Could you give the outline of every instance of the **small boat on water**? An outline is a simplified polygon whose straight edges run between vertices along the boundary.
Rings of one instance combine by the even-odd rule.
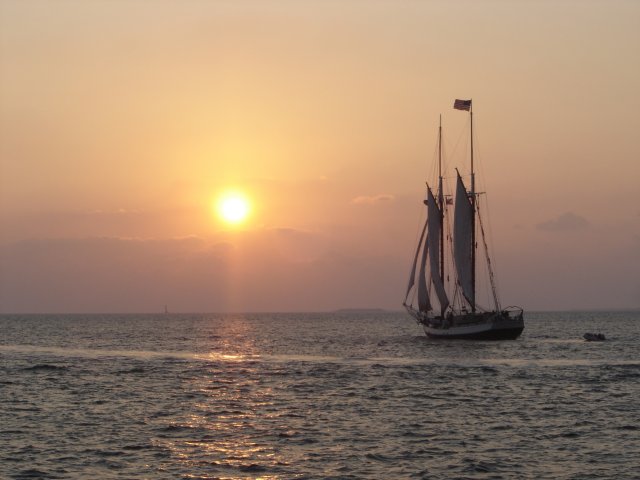
[[[583,338],[587,341],[605,341],[606,339],[604,334],[600,333],[590,333],[588,332],[583,335]]]
[[[438,183],[435,195],[428,183],[425,202],[427,209],[427,217],[418,242],[414,257],[408,286],[403,305],[407,311],[423,328],[427,336],[432,338],[493,340],[516,339],[524,329],[523,309],[515,306],[502,309],[499,302],[483,224],[480,215],[480,193],[476,191],[473,152],[473,116],[471,100],[455,100],[454,109],[470,111],[471,148],[470,189],[466,187],[460,172],[456,169],[456,179],[455,196],[444,192],[442,164],[442,127],[440,123],[438,138]],[[478,238],[484,251],[482,258],[490,286],[493,304],[491,308],[482,307],[476,299],[477,282]]]

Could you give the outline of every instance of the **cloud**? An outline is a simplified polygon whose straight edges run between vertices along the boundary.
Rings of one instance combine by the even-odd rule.
[[[554,232],[563,231],[571,231],[582,230],[586,228],[590,225],[589,221],[585,218],[571,212],[567,212],[553,219],[537,224],[536,227],[539,230]]]
[[[140,215],[144,213],[140,210],[133,209],[117,208],[119,209],[109,210],[96,209],[86,212],[79,212],[75,214],[78,216],[86,216],[84,215],[93,216],[111,216],[134,215]]]
[[[266,229],[266,231],[271,232],[277,235],[282,236],[289,237],[293,237],[308,236],[313,234],[306,230],[298,229],[290,227],[271,227]]]
[[[359,196],[352,199],[351,203],[361,205],[374,205],[378,204],[382,202],[390,202],[395,199],[394,195],[388,194],[380,194],[373,196]]]

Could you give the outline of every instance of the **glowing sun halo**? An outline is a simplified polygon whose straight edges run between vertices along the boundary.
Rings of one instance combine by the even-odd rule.
[[[243,195],[236,193],[229,193],[223,195],[218,202],[218,208],[217,208],[219,216],[226,222],[232,224],[238,224],[244,221],[248,216],[250,209],[249,202]]]

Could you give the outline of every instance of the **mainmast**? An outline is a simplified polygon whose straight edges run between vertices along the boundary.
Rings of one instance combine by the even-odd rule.
[[[476,209],[477,211],[476,198],[473,147],[473,123],[472,100],[464,100],[456,99],[454,103],[454,109],[469,111],[470,117],[471,159],[471,188],[468,197],[470,201],[471,211],[470,225],[471,229],[471,288],[470,295],[471,299],[468,298],[473,313],[476,313],[476,302],[475,298],[476,288],[476,244],[475,223]]]
[[[440,214],[440,237],[439,241],[440,247],[440,277],[444,283],[445,248],[444,239],[444,201],[443,188],[442,165],[442,125],[441,116],[440,114],[438,147],[438,174],[439,178],[438,191],[438,203]],[[444,318],[445,308],[441,308],[441,314]]]
[[[470,142],[471,156],[471,204],[472,208],[471,227],[472,244],[471,257],[472,288],[473,294],[473,303],[471,304],[472,312],[476,313],[476,237],[475,228],[476,206],[475,177],[474,169],[473,144],[473,123],[472,100],[469,100],[470,122],[470,134],[471,138]]]

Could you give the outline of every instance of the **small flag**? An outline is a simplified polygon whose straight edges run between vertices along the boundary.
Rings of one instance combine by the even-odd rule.
[[[471,105],[472,101],[470,100],[464,100],[456,99],[454,103],[454,109],[456,109],[468,111],[471,109]]]

